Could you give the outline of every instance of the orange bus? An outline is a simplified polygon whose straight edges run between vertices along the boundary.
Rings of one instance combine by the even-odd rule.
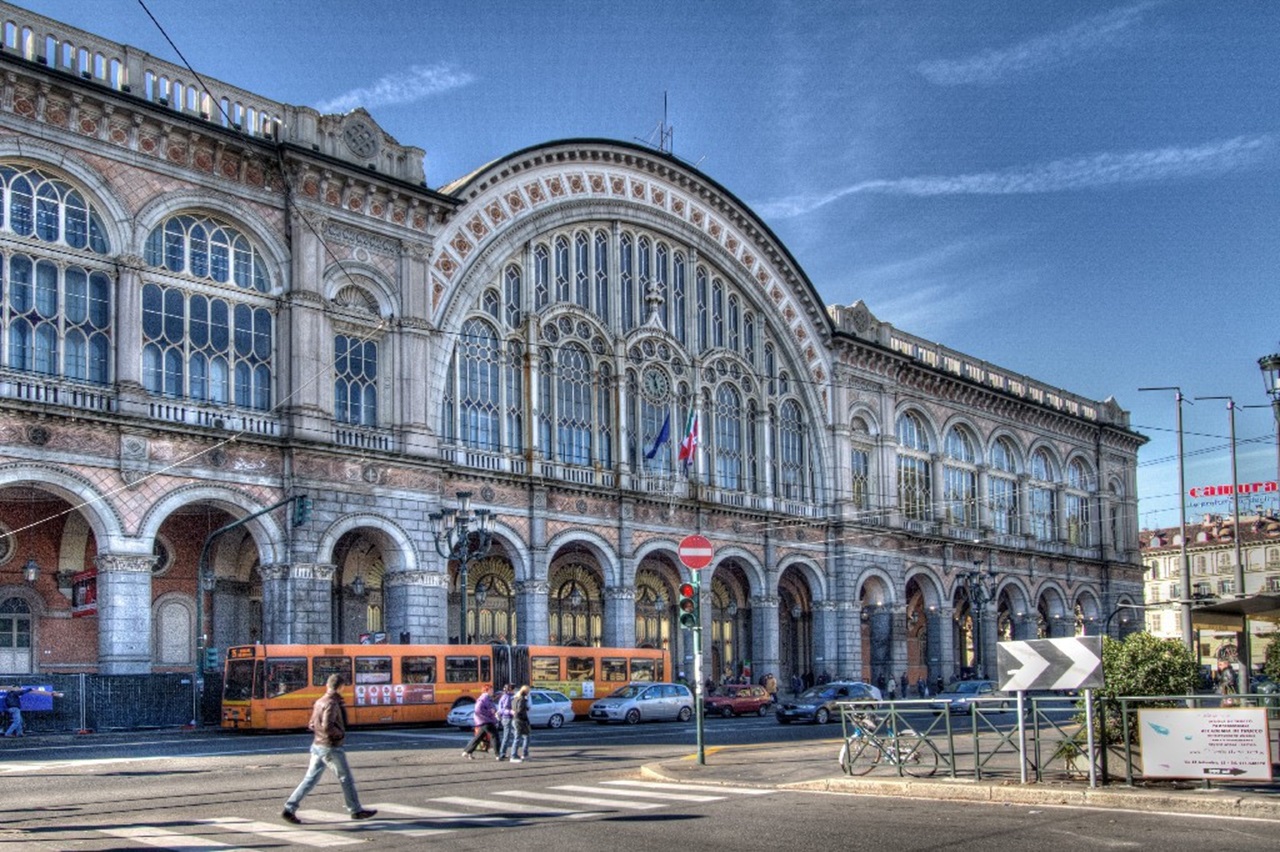
[[[348,726],[444,722],[449,711],[458,704],[475,702],[484,684],[498,689],[505,683],[557,690],[572,698],[575,713],[585,719],[591,702],[630,681],[666,681],[669,668],[668,654],[660,649],[511,645],[394,645],[384,644],[254,645],[231,647],[226,653],[221,719],[224,729],[275,730],[306,728],[314,701],[323,693],[328,676],[335,673],[343,676]]]

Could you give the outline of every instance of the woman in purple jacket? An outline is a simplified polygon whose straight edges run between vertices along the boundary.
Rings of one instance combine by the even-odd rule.
[[[474,736],[462,753],[463,758],[474,760],[473,752],[487,735],[496,743],[500,734],[496,709],[492,697],[490,685],[485,685],[473,711],[473,721],[476,731]]]

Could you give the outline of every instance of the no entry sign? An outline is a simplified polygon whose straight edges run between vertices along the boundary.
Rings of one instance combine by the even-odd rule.
[[[696,571],[706,567],[711,563],[714,552],[713,548],[709,540],[702,535],[687,535],[680,543],[678,549],[678,556],[681,562],[692,571]]]

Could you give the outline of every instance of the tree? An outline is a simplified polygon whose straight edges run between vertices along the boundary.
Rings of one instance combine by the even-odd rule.
[[[1273,638],[1268,644],[1264,659],[1263,672],[1276,682],[1280,682],[1280,640]]]
[[[1143,696],[1180,696],[1194,693],[1199,680],[1199,664],[1188,647],[1177,639],[1161,639],[1145,632],[1135,632],[1118,641],[1104,636],[1102,652],[1105,685],[1097,692],[1104,709],[1107,743],[1119,743],[1123,735],[1122,708],[1118,698]],[[1133,713],[1137,708],[1176,706],[1178,702],[1173,700],[1152,700],[1143,702],[1127,701],[1124,709]],[[1075,720],[1083,724],[1086,717],[1082,707]],[[1130,724],[1130,735],[1136,739],[1138,725]]]

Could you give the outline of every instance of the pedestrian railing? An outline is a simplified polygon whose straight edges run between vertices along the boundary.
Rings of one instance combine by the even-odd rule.
[[[1268,730],[1271,758],[1280,753],[1280,695],[1234,695],[1227,706],[1220,695],[1127,696],[1112,700],[1092,692],[1094,728],[1091,751],[1083,696],[1055,695],[1023,695],[1021,717],[1016,696],[971,699],[959,710],[935,699],[871,702],[841,702],[842,742],[839,759],[845,773],[862,775],[874,770],[899,776],[945,775],[953,779],[1015,779],[1039,783],[1081,779],[1104,785],[1122,780],[1131,786],[1143,781],[1141,739],[1138,730],[1138,710],[1156,708],[1266,707],[1271,721]],[[1231,779],[1204,780],[1205,786],[1232,785]]]

